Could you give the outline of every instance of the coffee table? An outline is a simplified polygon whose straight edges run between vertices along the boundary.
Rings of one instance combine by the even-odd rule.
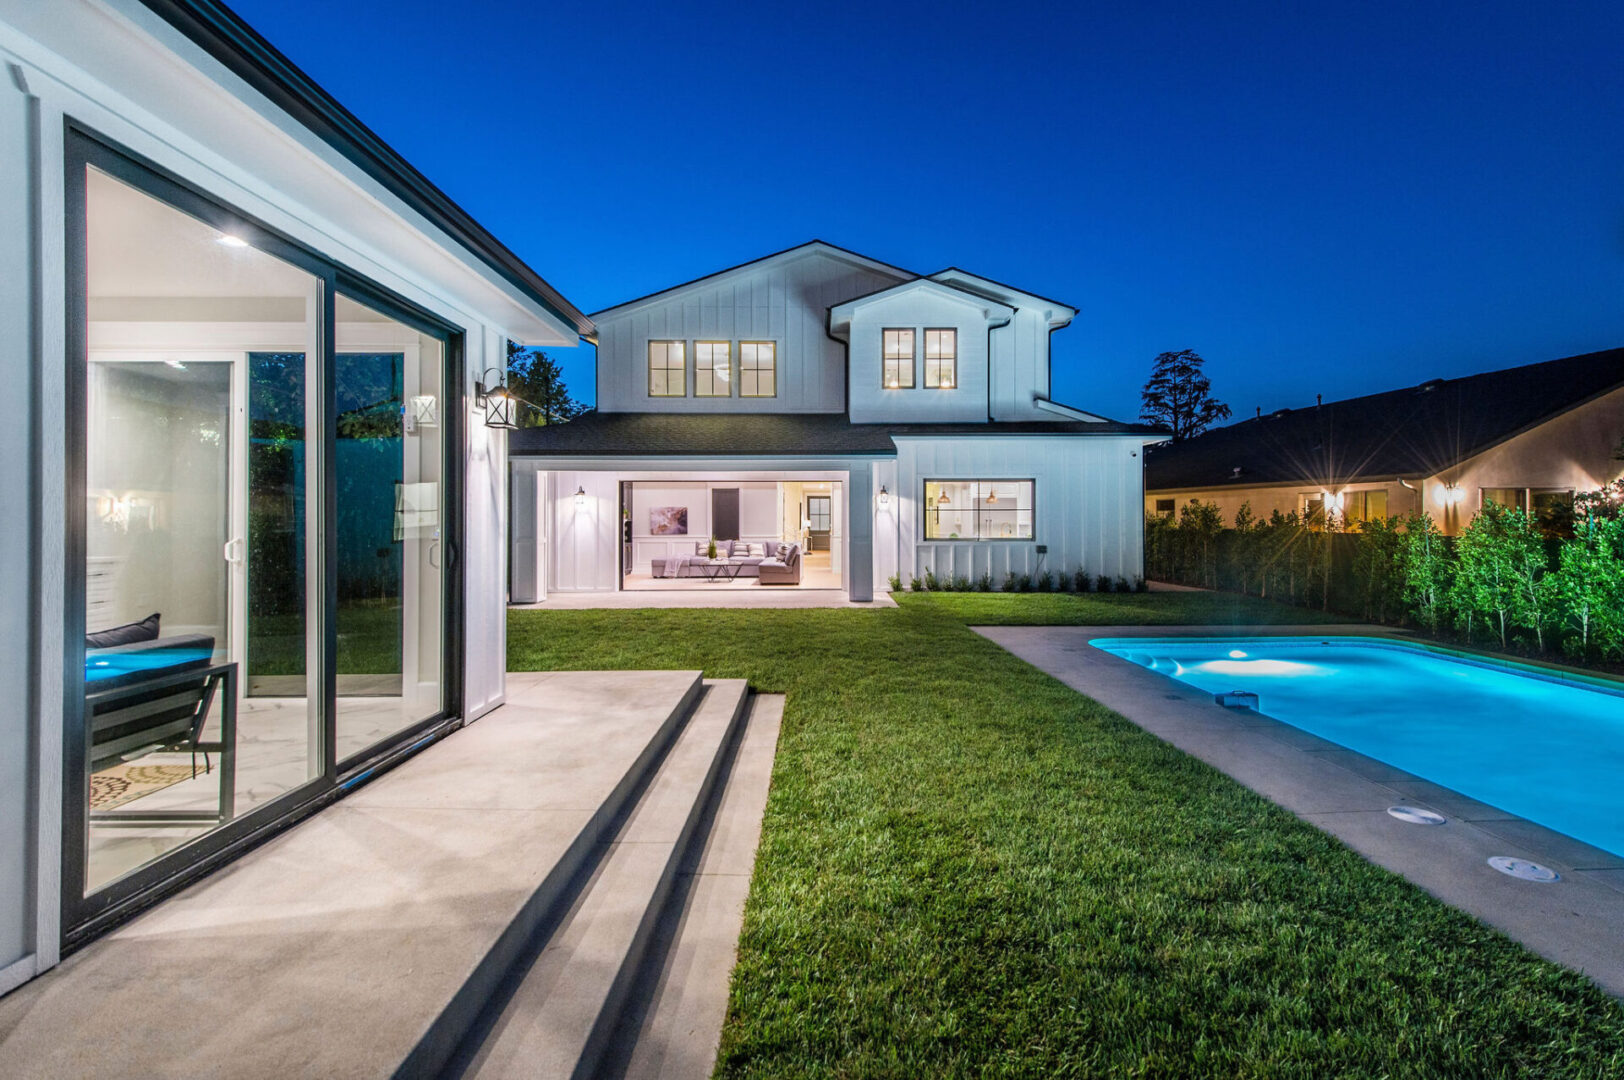
[[[729,560],[706,560],[689,564],[697,567],[705,575],[707,582],[730,581],[735,579],[743,566],[743,562],[736,562]]]

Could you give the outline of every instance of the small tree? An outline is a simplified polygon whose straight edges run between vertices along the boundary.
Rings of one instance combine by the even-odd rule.
[[[1564,641],[1564,650],[1583,659],[1595,654],[1610,656],[1624,651],[1624,520],[1588,514],[1577,519],[1574,536],[1561,546],[1558,569],[1551,575],[1553,591],[1561,605],[1566,624],[1578,634],[1577,638]]]
[[[1178,529],[1189,546],[1189,555],[1197,564],[1194,576],[1201,585],[1216,586],[1216,563],[1215,552],[1217,539],[1223,528],[1222,514],[1217,505],[1192,498],[1188,504],[1180,509]]]
[[[1422,512],[1405,518],[1403,540],[1399,552],[1399,570],[1403,594],[1414,620],[1433,634],[1437,633],[1447,612],[1453,584],[1454,560],[1447,541],[1428,513]]]
[[[1389,607],[1402,588],[1400,572],[1403,537],[1399,530],[1400,521],[1397,517],[1367,519],[1358,526],[1359,536],[1353,568],[1356,579],[1363,585],[1364,618],[1381,622],[1386,620]]]
[[[1204,360],[1196,351],[1186,349],[1176,352],[1163,352],[1154,359],[1152,372],[1142,391],[1141,420],[1170,429],[1172,440],[1176,442],[1199,434],[1215,423],[1231,417],[1231,409],[1211,396],[1210,381],[1203,372]]]
[[[516,422],[521,427],[543,426],[567,422],[585,411],[585,407],[571,397],[565,385],[559,364],[544,352],[533,350],[508,341],[508,388],[518,398],[521,406],[517,411]]]
[[[1488,503],[1473,519],[1457,540],[1458,568],[1455,585],[1457,608],[1466,618],[1465,630],[1469,641],[1474,618],[1480,616],[1494,628],[1502,648],[1508,647],[1510,630],[1522,613],[1526,601],[1522,573],[1523,554],[1521,533],[1528,531],[1526,516],[1519,512]]]

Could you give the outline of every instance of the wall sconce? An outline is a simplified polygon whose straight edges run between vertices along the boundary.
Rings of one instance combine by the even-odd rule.
[[[587,494],[584,490],[584,486],[578,485],[578,489],[574,496],[575,506],[578,511],[586,509],[588,498]]]
[[[878,504],[881,509],[889,507],[890,497],[887,486],[883,485],[878,496]]]
[[[504,369],[492,367],[485,370],[475,385],[475,403],[486,411],[485,426],[495,429],[512,430],[517,428],[515,417],[517,400],[508,389],[506,383],[507,374]],[[484,379],[494,372],[496,376],[495,382],[487,383]]]
[[[1443,501],[1448,505],[1457,505],[1463,502],[1465,498],[1465,492],[1455,484],[1445,484],[1442,495]]]

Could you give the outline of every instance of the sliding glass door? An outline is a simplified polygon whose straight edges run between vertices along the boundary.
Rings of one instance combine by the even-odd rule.
[[[445,623],[456,602],[445,557],[452,538],[447,495],[456,411],[445,406],[456,337],[428,316],[103,144],[75,132],[69,139],[68,514],[63,923],[69,942],[200,864],[221,861],[255,829],[332,793],[349,772],[369,764],[455,712]]]

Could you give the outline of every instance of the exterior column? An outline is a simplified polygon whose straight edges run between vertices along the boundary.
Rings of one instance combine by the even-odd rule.
[[[848,594],[850,601],[867,602],[873,600],[874,552],[874,491],[872,479],[872,466],[866,461],[851,467],[848,471],[847,492]]]

